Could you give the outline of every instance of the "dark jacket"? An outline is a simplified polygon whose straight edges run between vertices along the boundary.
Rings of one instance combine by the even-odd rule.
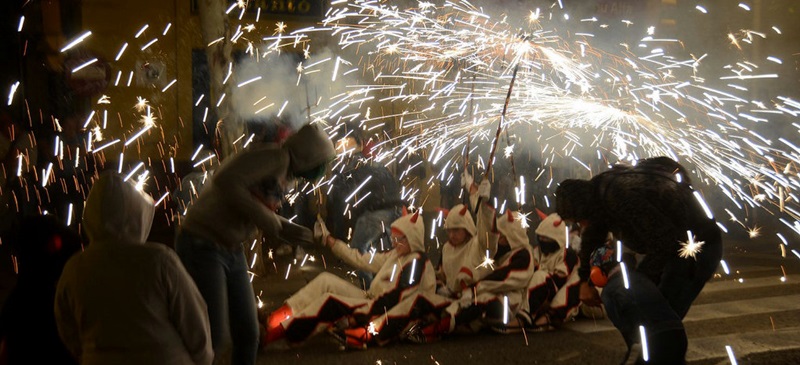
[[[343,167],[338,167],[333,172],[333,186],[328,196],[327,211],[327,222],[334,237],[341,238],[347,238],[348,229],[352,228],[358,218],[367,212],[401,207],[403,203],[400,197],[400,190],[398,181],[386,167],[371,160],[357,158],[353,158]],[[349,215],[345,215],[345,210],[349,204]],[[370,181],[364,182],[368,177]],[[362,183],[365,185],[358,189]]]
[[[588,276],[590,268],[589,257],[594,250],[603,245],[610,231],[625,247],[646,256],[640,263],[637,270],[648,276],[655,284],[659,283],[661,274],[668,261],[677,257],[681,242],[688,241],[687,231],[691,231],[698,241],[704,241],[710,245],[721,244],[720,232],[714,220],[707,217],[703,208],[694,196],[692,187],[684,169],[674,161],[664,158],[643,160],[635,167],[618,165],[586,182],[567,180],[557,190],[557,209],[562,217],[579,221],[583,220],[589,223],[582,235],[580,276],[584,281]],[[676,173],[680,174],[680,182],[676,177]]]

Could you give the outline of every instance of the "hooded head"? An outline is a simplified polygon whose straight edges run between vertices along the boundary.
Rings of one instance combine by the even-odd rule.
[[[144,243],[148,237],[155,213],[155,208],[152,198],[148,195],[138,191],[132,183],[124,181],[122,177],[110,170],[101,174],[99,179],[93,185],[87,198],[83,218],[83,224],[91,245],[102,244],[109,244],[113,242],[136,243]]]
[[[421,216],[419,211],[412,214],[403,215],[392,223],[391,226],[392,231],[401,233],[406,236],[411,252],[425,252],[424,239],[424,235],[425,233],[423,219]]]
[[[522,225],[522,220],[518,217],[518,213],[508,210],[506,213],[501,215],[496,218],[496,228],[499,233],[506,237],[511,249],[515,249],[529,245],[526,230]]]
[[[594,193],[593,185],[589,180],[567,179],[560,183],[556,190],[556,209],[558,214],[564,219],[578,221],[589,217],[589,205],[592,200]]]
[[[567,224],[561,218],[557,213],[552,213],[544,218],[540,223],[534,232],[539,236],[542,236],[556,242],[559,247],[548,248],[547,245],[540,242],[540,249],[545,253],[554,252],[558,250],[566,249],[569,232]]]
[[[449,229],[464,228],[473,238],[477,233],[477,229],[467,206],[463,204],[459,204],[451,208],[445,220],[444,228]]]
[[[290,170],[292,175],[309,179],[314,180],[322,176],[325,171],[325,164],[336,156],[333,144],[325,131],[321,128],[319,124],[307,124],[301,128],[298,132],[288,138],[283,145],[287,150],[290,156]]]

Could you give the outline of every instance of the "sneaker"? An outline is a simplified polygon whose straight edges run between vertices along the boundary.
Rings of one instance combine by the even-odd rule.
[[[490,323],[490,329],[496,333],[507,334],[511,334],[520,333],[532,325],[532,321],[530,316],[525,310],[519,310],[515,316],[515,320],[513,320],[508,323],[504,323],[498,322],[494,323]]]
[[[494,326],[490,326],[490,328],[493,332],[503,334],[513,334],[520,333],[525,330],[525,328],[520,326],[513,325],[509,326],[497,325],[492,325]]]
[[[358,328],[344,330],[332,328],[329,328],[328,333],[337,343],[341,351],[354,350],[366,350],[367,348],[368,336],[361,335],[361,332],[367,333],[366,329]]]
[[[549,314],[545,313],[540,316],[535,320],[531,321],[529,326],[526,327],[526,332],[533,333],[544,332],[548,332],[556,330],[556,328],[553,323]]]
[[[422,344],[431,342],[429,338],[428,338],[423,331],[423,327],[420,323],[416,323],[409,328],[406,332],[403,337],[410,342],[418,344]]]

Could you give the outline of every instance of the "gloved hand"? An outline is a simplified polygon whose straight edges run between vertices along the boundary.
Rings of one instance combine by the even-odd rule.
[[[481,182],[478,188],[478,196],[485,201],[488,201],[491,191],[491,183],[490,183],[488,178],[484,178]]]
[[[473,288],[469,287],[462,290],[458,303],[459,301],[459,306],[462,308],[466,308],[472,306],[474,303],[474,295]]]
[[[438,295],[449,298],[453,298],[455,297],[455,293],[448,288],[449,287],[442,285],[444,286],[439,286],[436,292]]]
[[[467,190],[469,190],[472,185],[473,185],[474,181],[474,180],[473,176],[468,173],[467,171],[463,171],[461,175],[461,187]]]
[[[469,273],[462,268],[456,275],[455,279],[462,289],[468,287],[473,282],[473,278],[471,274],[471,270],[470,269]]]
[[[314,237],[314,241],[323,246],[326,246],[327,238],[330,234],[330,233],[321,217],[322,216],[317,215],[317,220],[314,225],[314,229],[313,233]]]

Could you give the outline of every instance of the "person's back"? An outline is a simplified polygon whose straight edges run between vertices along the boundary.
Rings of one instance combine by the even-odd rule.
[[[147,199],[130,184],[113,174],[104,174],[94,185],[87,199],[84,224],[90,243],[85,251],[72,257],[65,267],[57,288],[55,310],[60,336],[70,350],[82,364],[134,364],[153,363],[188,364],[210,364],[212,359],[209,328],[205,304],[191,279],[174,252],[162,245],[145,242],[153,217],[152,199]]]

